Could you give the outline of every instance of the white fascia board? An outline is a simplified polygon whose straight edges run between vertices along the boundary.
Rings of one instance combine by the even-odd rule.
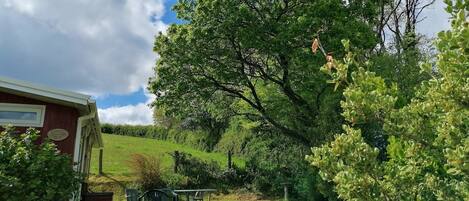
[[[99,115],[98,116],[96,101],[92,100],[90,100],[89,103],[90,111],[95,113],[95,117],[93,119],[94,129],[93,133],[94,133],[97,140],[96,148],[103,148],[104,146],[102,138],[101,130],[100,126]]]
[[[42,86],[21,81],[3,77],[0,76],[0,87],[5,88],[16,91],[37,95],[68,102],[83,105],[88,105],[91,97],[90,96],[58,89]]]

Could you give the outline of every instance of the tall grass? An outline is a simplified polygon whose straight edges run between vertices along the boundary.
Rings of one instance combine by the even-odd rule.
[[[162,170],[161,160],[159,157],[141,154],[135,153],[137,154],[132,154],[129,161],[129,165],[132,171],[136,177],[136,181],[140,186],[144,190],[148,190],[160,188],[164,188],[166,185],[162,178],[163,174],[163,168]]]

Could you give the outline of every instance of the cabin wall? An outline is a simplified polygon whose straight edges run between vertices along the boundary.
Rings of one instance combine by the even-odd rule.
[[[48,132],[53,129],[58,129],[58,128],[67,130],[69,134],[67,138],[61,141],[52,141],[57,145],[59,150],[63,153],[68,154],[73,157],[76,132],[77,124],[77,120],[79,116],[79,112],[74,108],[51,103],[49,103],[33,99],[15,95],[2,92],[0,92],[0,103],[30,104],[39,105],[46,105],[43,128],[37,128],[41,133],[41,138],[39,139],[39,143],[43,141],[47,136]],[[22,127],[18,127],[17,130],[23,132],[28,128]]]

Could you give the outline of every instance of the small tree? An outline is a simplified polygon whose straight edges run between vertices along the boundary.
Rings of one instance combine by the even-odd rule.
[[[343,115],[348,123],[344,127],[344,134],[336,136],[334,142],[312,149],[312,155],[307,157],[314,167],[319,168],[321,177],[325,180],[334,183],[336,191],[341,199],[348,200],[469,200],[469,51],[469,24],[466,18],[469,10],[469,1],[458,0],[454,2],[448,0],[448,11],[453,15],[452,30],[439,33],[437,45],[439,53],[436,65],[422,64],[422,70],[432,75],[432,79],[422,83],[412,101],[402,108],[397,108],[395,103],[398,90],[395,85],[389,85],[380,77],[362,67],[351,73],[351,80],[346,70],[360,65],[355,62],[351,53],[341,62],[333,63],[323,70],[332,75],[334,84],[348,84],[344,92],[345,100],[341,103]],[[387,141],[384,160],[378,157],[380,150],[369,144],[363,136],[373,135],[358,127],[367,122],[374,122],[381,126]],[[347,49],[348,44],[344,43]]]
[[[38,200],[43,201],[58,201],[67,200],[71,198],[78,188],[80,182],[79,175],[72,168],[71,158],[69,156],[59,153],[55,144],[47,141],[39,145],[33,143],[39,138],[38,131],[29,128],[24,134],[17,135],[13,133],[11,128],[7,128],[6,130],[0,133],[0,200],[19,201],[31,200],[32,201]]]

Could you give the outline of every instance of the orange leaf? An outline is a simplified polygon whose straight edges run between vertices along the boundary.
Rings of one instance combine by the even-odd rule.
[[[319,46],[319,43],[317,39],[315,38],[313,41],[312,46],[312,50],[313,54],[316,54],[317,50]]]

